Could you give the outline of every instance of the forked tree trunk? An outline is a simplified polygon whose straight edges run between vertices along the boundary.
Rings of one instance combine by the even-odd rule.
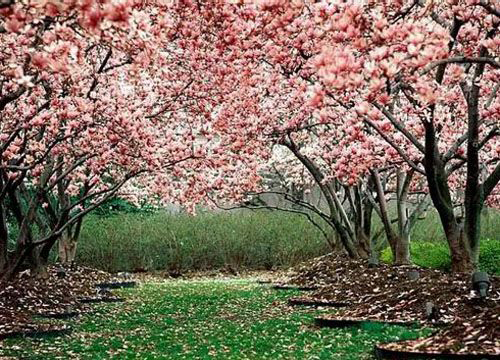
[[[451,269],[453,273],[464,272],[470,272],[477,268],[478,263],[479,245],[479,226],[477,226],[468,233],[472,233],[473,238],[468,238],[468,234],[464,229],[464,224],[462,220],[454,214],[450,191],[446,180],[442,175],[445,171],[439,159],[434,159],[434,166],[426,165],[427,172],[433,174],[426,176],[434,182],[429,181],[430,185],[429,188],[433,202],[439,214],[448,244],[451,258]],[[479,215],[476,219],[479,223]]]
[[[385,192],[378,172],[375,168],[372,173],[373,175],[379,208],[378,212],[382,222],[391,251],[393,258],[393,263],[396,265],[405,265],[410,264],[409,237],[409,232],[407,232],[405,236],[394,231],[391,225],[391,221],[389,217],[388,206],[385,196]],[[403,219],[398,219],[401,224],[403,220],[405,224],[407,223],[406,218],[406,207],[398,193],[398,218],[400,216],[399,211],[404,212],[405,215]]]
[[[324,176],[320,169],[313,161],[303,154],[302,154],[297,146],[290,137],[287,141],[283,141],[282,145],[286,146],[306,168],[315,181],[321,191],[327,202],[330,213],[328,221],[329,225],[337,232],[340,240],[349,257],[353,259],[359,258],[360,256],[353,239],[354,235],[353,231],[349,227],[350,223],[344,223],[345,217],[346,217],[345,212],[337,197],[336,192],[330,185],[324,183]]]
[[[479,253],[477,248],[471,248],[462,224],[461,223],[457,223],[445,230],[446,237],[449,245],[451,260],[451,271],[455,273],[462,272],[473,272],[477,267],[477,262]]]
[[[455,214],[448,180],[449,176],[453,171],[445,168],[446,164],[452,157],[446,155],[442,156],[439,152],[438,139],[434,122],[434,105],[430,109],[430,119],[424,123],[425,135],[425,159],[424,163],[429,190],[434,204],[439,214],[448,243],[452,262],[451,268],[453,272],[469,272],[477,269],[479,253],[481,212],[485,201],[500,181],[500,162],[495,168],[481,183],[479,153],[481,149],[495,133],[496,129],[484,137],[480,138],[480,127],[481,121],[479,105],[480,87],[477,81],[482,77],[486,66],[483,62],[475,65],[472,79],[469,84],[462,84],[462,92],[467,103],[466,162],[466,177],[464,205],[465,209],[464,222]],[[456,39],[459,31],[464,22],[455,19],[450,34],[452,39]],[[439,66],[436,75],[436,81],[438,85],[442,83],[447,65],[444,63]],[[480,57],[489,57],[487,47],[481,47]],[[496,35],[494,31],[487,34],[488,38]],[[454,46],[454,41],[450,41],[450,49]]]
[[[370,245],[370,235],[361,230],[363,229],[359,229],[356,234],[357,248],[358,253],[360,258],[367,259],[369,258],[371,254]]]

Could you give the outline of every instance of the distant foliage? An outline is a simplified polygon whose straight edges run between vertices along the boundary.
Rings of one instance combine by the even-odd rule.
[[[84,223],[77,259],[80,264],[112,271],[130,271],[136,269],[179,271],[219,269],[229,266],[235,269],[266,269],[293,266],[305,260],[322,255],[330,251],[322,234],[302,216],[274,211],[201,213],[196,216],[184,214],[172,214],[156,210],[150,206],[137,207],[123,200],[113,199],[88,218]],[[432,212],[417,224],[412,234],[411,251],[412,261],[419,266],[450,270],[450,256],[444,235],[436,214]],[[497,234],[500,227],[500,212],[488,211],[483,218],[483,233],[486,237],[481,241],[480,267],[492,274],[500,274],[500,239]],[[390,249],[382,251],[382,261],[391,262]],[[382,225],[375,221],[376,228]]]
[[[202,213],[197,216],[191,216],[184,214],[169,214],[165,212],[150,213],[146,212],[132,213],[116,213],[105,216],[92,215],[85,221],[76,260],[81,264],[111,271],[130,271],[137,269],[177,271],[218,269],[228,267],[235,269],[267,269],[292,266],[313,257],[322,255],[328,252],[329,248],[320,232],[303,217],[274,211],[246,212]]]

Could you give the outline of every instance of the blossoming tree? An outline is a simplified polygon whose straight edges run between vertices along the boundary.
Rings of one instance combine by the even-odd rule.
[[[500,13],[494,1],[423,1],[313,2],[294,2],[292,7],[279,2],[266,2],[265,10],[273,14],[271,37],[277,37],[275,56],[288,69],[299,67],[304,75],[318,86],[318,99],[329,98],[341,111],[350,113],[352,131],[375,134],[389,144],[414,172],[425,176],[430,195],[441,220],[452,255],[452,267],[454,271],[467,271],[477,266],[480,234],[480,213],[485,203],[496,204],[500,170],[498,147],[499,100],[497,95],[499,70],[498,56],[499,44],[498,29]]]
[[[1,129],[1,209],[0,266],[3,270],[3,278],[11,278],[27,258],[34,270],[42,272],[50,250],[60,240],[62,260],[71,261],[83,216],[120,191],[125,184],[133,181],[136,189],[148,188],[148,195],[172,199],[196,201],[200,196],[195,185],[204,179],[196,173],[212,167],[222,151],[209,147],[207,115],[213,107],[207,85],[209,73],[195,70],[203,63],[198,59],[205,47],[196,46],[197,37],[192,32],[194,23],[184,20],[182,9],[159,4],[127,3],[113,5],[89,2],[81,5],[47,4],[37,5],[11,4],[2,9],[2,56],[0,109],[2,118]],[[7,225],[12,218],[18,226],[14,252],[8,253],[9,236],[14,235]]]

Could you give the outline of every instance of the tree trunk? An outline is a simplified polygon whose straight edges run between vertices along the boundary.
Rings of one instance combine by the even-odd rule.
[[[76,256],[77,245],[83,222],[83,218],[80,218],[74,225],[69,227],[61,236],[58,240],[59,250],[59,261],[64,264],[73,264],[75,260]]]
[[[325,184],[323,180],[325,178],[319,167],[311,160],[300,152],[298,147],[290,137],[287,141],[283,141],[282,145],[286,146],[301,162],[309,172],[319,187],[327,202],[330,211],[329,224],[338,234],[341,242],[350,257],[354,259],[359,258],[358,252],[354,243],[354,234],[341,203],[339,201],[335,189],[332,189],[331,184]],[[341,219],[337,218],[338,215]]]
[[[470,248],[463,227],[463,223],[454,213],[450,188],[448,182],[448,176],[442,158],[439,154],[438,150],[435,129],[432,121],[424,123],[425,130],[425,158],[424,163],[429,191],[432,201],[439,215],[446,237],[450,251],[451,259],[451,268],[452,272],[468,272],[473,270],[475,266],[471,256]]]
[[[30,265],[31,273],[32,277],[36,278],[45,279],[49,278],[47,267],[48,263],[46,259],[41,255],[41,250],[34,248],[29,252],[28,256],[28,260]]]
[[[0,278],[0,282],[12,280],[14,276],[18,273],[26,258],[28,253],[28,246],[18,246],[16,250],[7,260],[8,260],[5,266],[4,270],[1,274]]]
[[[371,254],[371,222],[373,206],[367,198],[363,198],[363,194],[362,184],[358,184],[352,189],[353,196],[349,198],[352,208],[353,206],[356,242],[358,248],[358,252],[361,258],[368,259]],[[347,188],[346,191],[352,191]],[[369,189],[365,191],[370,191]]]
[[[411,263],[410,258],[409,243],[410,245],[409,238],[410,237],[404,236],[399,236],[396,240],[395,253],[393,254],[394,256],[394,264],[397,265],[407,265]]]
[[[0,273],[6,268],[8,259],[8,238],[9,236],[7,224],[7,216],[5,207],[4,202],[4,197],[0,201]],[[0,185],[3,186],[3,182],[0,176]]]
[[[375,189],[377,194],[377,198],[379,206],[379,213],[383,226],[393,257],[393,263],[397,265],[402,265],[405,261],[404,256],[409,255],[409,252],[404,249],[401,242],[401,237],[397,235],[392,228],[390,218],[389,220],[388,205],[385,196],[384,188],[380,179],[380,176],[376,168],[372,172],[375,185]]]
[[[358,249],[353,242],[348,232],[342,225],[343,224],[336,224],[336,226],[334,227],[338,234],[340,241],[347,252],[348,256],[352,259],[358,259],[360,256]]]
[[[395,245],[394,261],[395,265],[407,265],[411,263],[410,258],[410,224],[407,213],[408,209],[407,204],[409,189],[413,175],[413,171],[411,169],[408,173],[404,173],[398,169],[397,176],[397,192],[396,196],[398,217],[398,234]]]
[[[359,228],[356,234],[357,250],[359,257],[364,258],[362,259],[367,259],[369,258],[371,253],[370,248],[370,235],[365,234],[365,232],[360,228]]]
[[[0,272],[5,269],[7,265],[8,257],[8,231],[6,221],[5,212],[2,210],[4,209],[2,204],[0,204],[0,260]]]
[[[465,189],[465,197],[464,201],[465,209],[465,216],[464,229],[461,242],[468,252],[469,262],[472,262],[473,268],[477,268],[478,262],[480,236],[481,212],[484,202],[484,189],[482,184],[480,184],[479,139],[479,85],[472,83],[470,91],[466,97],[468,108],[468,127],[467,150],[467,179]],[[475,75],[477,78],[483,74],[484,69],[484,65],[477,65]],[[460,263],[459,266],[469,265]]]
[[[478,253],[477,249],[471,249],[465,232],[461,223],[458,223],[445,231],[449,246],[451,258],[451,271],[455,273],[462,272],[472,272],[476,267],[474,260]]]
[[[383,237],[384,231],[383,227],[371,236],[370,247],[371,245],[370,252],[370,258],[379,260],[381,252],[385,247],[386,242],[386,238]]]
[[[11,280],[14,275],[17,271],[17,269],[13,264],[12,262],[8,262],[4,267],[0,275],[0,283],[9,281],[10,280]]]
[[[58,243],[58,249],[59,261],[63,264],[72,264],[75,259],[77,246],[77,242],[69,236],[65,234],[59,238]]]

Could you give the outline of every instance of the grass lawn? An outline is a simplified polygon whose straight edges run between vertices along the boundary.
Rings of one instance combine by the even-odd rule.
[[[286,298],[298,294],[293,291],[276,291],[243,279],[210,279],[205,280],[184,280],[145,284],[138,288],[118,291],[127,299],[125,303],[97,305],[94,313],[69,322],[73,329],[72,335],[35,339],[11,339],[0,342],[0,356],[12,356],[27,359],[241,359],[371,359],[374,343],[414,338],[425,335],[429,331],[390,326],[368,326],[358,329],[320,329],[313,326],[313,318],[320,310],[286,307]]]

